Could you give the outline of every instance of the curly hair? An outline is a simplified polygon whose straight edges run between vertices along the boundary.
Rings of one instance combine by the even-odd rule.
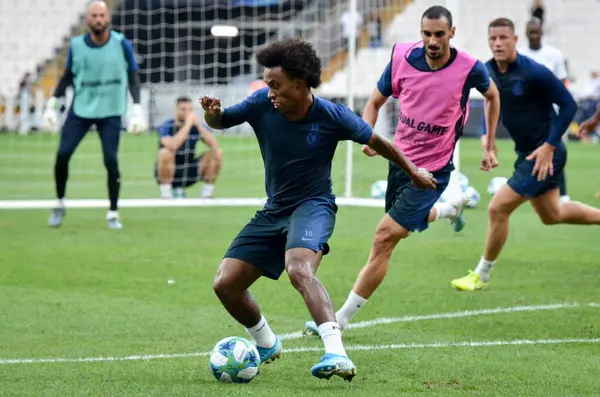
[[[291,77],[304,80],[310,88],[317,88],[321,83],[321,71],[322,63],[316,52],[311,44],[307,42],[295,39],[287,39],[271,43],[257,54],[257,60],[260,65],[267,68],[281,67],[286,74]]]

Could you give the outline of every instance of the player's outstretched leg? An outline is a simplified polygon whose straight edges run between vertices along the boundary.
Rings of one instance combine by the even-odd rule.
[[[222,149],[214,149],[205,153],[199,163],[199,174],[204,182],[201,195],[202,198],[212,198],[213,196],[215,186],[214,185],[220,171],[222,163]]]
[[[161,148],[158,153],[157,166],[157,177],[161,194],[161,198],[166,199],[174,198],[173,197],[172,185],[175,172],[175,155],[173,151],[165,148]]]
[[[579,225],[600,225],[600,209],[595,208],[585,204],[575,201],[571,201],[559,203],[558,199],[559,189],[553,189],[540,196],[532,199],[531,203],[544,225],[568,224]]]
[[[292,284],[303,297],[308,309],[318,328],[325,347],[325,353],[318,364],[314,365],[311,370],[312,375],[319,378],[328,379],[335,375],[339,376],[348,381],[352,380],[356,374],[356,368],[353,362],[349,359],[343,346],[340,328],[336,321],[332,302],[327,292],[316,276],[315,271],[321,258],[321,253],[316,253],[312,250],[307,248],[291,248],[286,253],[286,269]]]
[[[450,284],[459,291],[474,291],[486,288],[494,265],[508,237],[509,231],[509,216],[521,205],[528,199],[515,192],[507,183],[495,194],[488,208],[489,222],[488,232],[483,255],[478,265],[474,271],[469,270],[468,275],[454,280]],[[558,197],[556,197],[556,203],[558,206]]]
[[[446,203],[436,203],[430,213],[428,220],[430,223],[442,219],[449,219],[452,229],[456,232],[460,232],[465,227],[466,223],[464,212],[469,199],[461,195]]]
[[[254,338],[261,362],[267,364],[280,357],[282,346],[278,339],[269,326],[252,294],[247,290],[263,274],[263,270],[238,259],[224,258],[220,265],[213,283],[213,288],[220,301],[233,318],[245,327],[248,333]]]
[[[107,171],[107,181],[110,203],[110,207],[106,217],[107,222],[109,229],[121,229],[122,225],[119,219],[118,208],[118,202],[120,187],[120,173],[118,165],[118,150],[120,138],[121,122],[121,117],[110,117],[97,122],[98,133],[100,137],[102,145],[105,166]]]
[[[59,227],[66,213],[65,205],[63,200],[65,196],[67,180],[68,180],[69,162],[72,155],[90,127],[90,122],[86,119],[80,118],[69,112],[62,129],[59,146],[56,157],[54,171],[56,192],[58,201],[49,218],[49,225],[52,227]]]

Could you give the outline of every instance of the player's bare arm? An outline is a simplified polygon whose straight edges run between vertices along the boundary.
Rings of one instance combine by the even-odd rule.
[[[379,111],[387,101],[387,97],[382,94],[377,87],[373,91],[368,101],[363,110],[362,119],[373,128],[376,123],[378,116]],[[367,145],[363,145],[362,150],[365,154],[369,156],[373,156],[377,155],[377,152]]]
[[[171,137],[165,137],[161,138],[161,144],[166,148],[173,152],[175,152],[184,144],[187,139],[192,128],[198,121],[197,115],[193,112],[189,112],[187,116],[185,121],[183,125],[175,135]]]
[[[437,182],[430,173],[417,168],[396,146],[389,142],[384,138],[375,133],[374,132],[367,145],[371,149],[375,151],[385,158],[393,162],[401,168],[410,178],[415,186],[425,189],[435,190]]]
[[[209,127],[217,129],[223,129],[223,125],[222,120],[223,114],[220,99],[207,96],[200,97],[200,103],[205,113],[204,117],[206,122]]]
[[[590,119],[585,121],[580,125],[579,130],[579,135],[588,135],[594,132],[600,123],[600,105],[599,103],[596,113]]]
[[[216,137],[212,134],[197,120],[196,121],[195,125],[198,130],[199,130],[201,138],[203,139],[204,143],[208,146],[209,150],[213,151],[218,149],[218,143]]]
[[[490,78],[490,88],[483,94],[484,98],[484,109],[486,128],[485,142],[482,142],[484,146],[484,152],[480,170],[489,171],[498,166],[498,162],[496,156],[497,152],[496,141],[495,139],[497,126],[499,121],[500,107],[500,99],[499,92],[494,82]]]

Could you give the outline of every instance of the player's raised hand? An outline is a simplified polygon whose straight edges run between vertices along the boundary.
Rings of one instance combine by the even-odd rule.
[[[580,126],[578,132],[578,136],[582,136],[582,135],[586,136],[589,135],[595,131],[598,125],[598,121],[597,123],[593,118],[583,122]]]
[[[194,125],[198,124],[199,120],[197,114],[193,111],[192,111],[188,113],[186,117],[186,120],[189,124]]]
[[[485,149],[483,155],[480,168],[481,170],[491,172],[493,168],[497,167],[499,163],[498,162],[496,154],[496,150],[492,149]]]
[[[535,164],[532,171],[532,175],[537,177],[538,181],[543,181],[549,176],[553,176],[553,153],[554,149],[550,144],[544,143],[528,156],[526,159],[530,161],[535,159]]]
[[[208,96],[204,96],[200,98],[200,102],[202,107],[204,111],[213,115],[220,114],[221,110],[221,103],[220,99]]]
[[[372,157],[378,155],[377,151],[376,151],[367,145],[363,145],[362,148],[362,152],[366,155],[370,157]]]
[[[419,188],[429,190],[435,190],[437,182],[433,175],[424,168],[418,168],[416,172],[410,175],[413,185]]]

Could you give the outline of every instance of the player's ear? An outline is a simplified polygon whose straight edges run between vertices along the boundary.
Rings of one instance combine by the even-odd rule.
[[[450,36],[449,36],[452,40],[455,36],[456,30],[456,27],[452,27],[450,30]]]

